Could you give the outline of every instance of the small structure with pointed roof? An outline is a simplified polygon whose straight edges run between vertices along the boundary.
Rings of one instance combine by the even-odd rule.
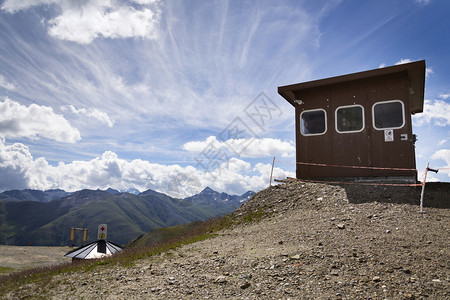
[[[123,250],[121,246],[114,243],[106,240],[107,236],[107,224],[100,224],[98,227],[98,240],[88,244],[86,246],[82,246],[69,252],[65,254],[66,257],[70,257],[74,260],[81,259],[96,259],[101,258],[112,255]]]

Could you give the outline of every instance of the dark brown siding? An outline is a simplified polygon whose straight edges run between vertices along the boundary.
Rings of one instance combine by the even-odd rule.
[[[395,168],[415,169],[414,146],[412,142],[411,113],[411,108],[408,100],[409,84],[406,71],[387,75],[351,81],[306,89],[294,92],[297,99],[301,99],[304,103],[296,108],[296,128],[297,162],[310,163],[318,163],[334,165]],[[373,128],[372,117],[372,107],[377,101],[400,100],[404,103],[405,115],[405,125],[399,129],[394,129],[394,142],[385,142],[384,135],[384,130],[377,130]],[[416,176],[415,171],[386,170],[360,169],[314,166],[297,164],[297,178],[365,177],[380,176]],[[362,105],[364,109],[365,126],[363,131],[355,133],[338,133],[335,128],[335,112],[338,107],[355,104]],[[302,111],[311,109],[325,109],[327,116],[327,130],[325,134],[316,136],[303,136],[300,131],[300,115]],[[408,134],[408,141],[401,140],[401,134]]]

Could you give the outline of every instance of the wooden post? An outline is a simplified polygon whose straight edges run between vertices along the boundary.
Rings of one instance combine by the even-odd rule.
[[[74,247],[75,237],[75,228],[71,228],[70,235],[70,239],[69,239],[72,243],[72,247]]]
[[[420,202],[420,213],[423,213],[423,199],[425,187],[427,175],[429,167],[429,163],[428,161],[427,166],[425,170],[422,186]]]
[[[269,188],[271,186],[272,180],[273,171],[275,159],[275,155],[273,158],[272,166],[271,170],[270,179]]]
[[[84,229],[83,230],[82,241],[82,245],[84,245],[87,241],[88,233],[88,229],[86,228]]]

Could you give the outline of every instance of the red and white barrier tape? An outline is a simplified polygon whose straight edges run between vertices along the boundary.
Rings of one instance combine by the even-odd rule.
[[[385,170],[392,170],[411,171],[417,171],[417,169],[401,168],[392,168],[378,167],[358,166],[350,166],[340,165],[328,164],[318,163],[298,162],[295,164],[308,165],[326,167],[338,167],[347,168],[362,169],[366,169]],[[277,160],[277,162],[282,163],[294,165],[291,163],[289,163]]]
[[[293,180],[304,182],[318,183],[337,184],[361,185],[380,186],[421,186],[424,184],[422,183],[415,184],[387,183],[381,183],[361,182],[349,182],[329,181],[313,180],[303,179],[290,179]]]

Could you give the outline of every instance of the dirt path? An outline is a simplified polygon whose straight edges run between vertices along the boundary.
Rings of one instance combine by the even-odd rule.
[[[64,254],[68,252],[71,248],[67,247],[51,247],[29,246],[10,246],[0,245],[0,268],[4,270],[1,274],[7,274],[11,272],[23,269],[58,264],[71,261],[71,259],[64,257]]]

